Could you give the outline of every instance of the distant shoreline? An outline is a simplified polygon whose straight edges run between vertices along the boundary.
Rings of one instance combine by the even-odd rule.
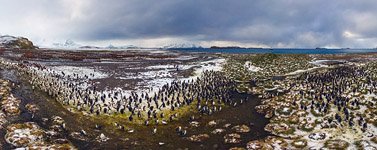
[[[215,53],[229,53],[234,54],[241,53],[239,54],[250,53],[264,53],[285,54],[345,54],[366,53],[376,53],[377,49],[350,49],[342,48],[332,49],[328,49],[304,48],[231,48],[227,47],[229,48],[172,48],[167,50],[173,50],[183,52],[194,52]]]

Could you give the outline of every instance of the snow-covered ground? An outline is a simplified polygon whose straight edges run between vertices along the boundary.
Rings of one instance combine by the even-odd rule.
[[[51,69],[51,70],[61,74],[61,72],[64,72],[65,76],[70,76],[72,79],[74,74],[77,74],[79,78],[83,78],[85,75],[88,76],[88,79],[97,79],[109,77],[109,74],[99,71],[98,69],[86,67],[68,66],[54,66],[49,68]]]
[[[327,67],[329,66],[324,63],[331,62],[339,62],[343,63],[347,61],[341,60],[314,60],[308,63],[310,63],[316,65],[320,67]]]
[[[257,72],[261,70],[262,70],[262,68],[252,65],[253,64],[249,61],[247,61],[246,63],[245,61],[244,67],[248,69],[249,71],[253,72]]]
[[[207,61],[201,62],[199,64],[200,67],[195,69],[195,76],[199,76],[205,71],[219,71],[221,70],[223,65],[224,65],[226,60],[223,58],[218,58],[220,59],[215,59]]]
[[[177,65],[172,65],[174,64],[148,66],[143,68],[139,67],[133,68],[134,67],[127,68],[123,68],[129,70],[146,70],[144,71],[132,71],[128,72],[118,73],[119,70],[105,70],[110,72],[105,72],[104,69],[97,66],[74,66],[64,65],[62,66],[56,65],[48,67],[50,70],[50,72],[55,72],[55,74],[63,75],[62,72],[64,72],[65,78],[69,76],[74,79],[78,77],[80,79],[105,79],[112,76],[118,80],[139,80],[136,87],[134,92],[140,93],[148,91],[152,92],[156,91],[164,85],[172,83],[174,81],[183,81],[194,80],[198,78],[205,71],[219,71],[222,69],[222,65],[225,63],[225,59],[221,58],[218,58],[206,61],[192,62],[187,64]],[[186,76],[178,75],[179,72],[188,70],[189,69],[194,69],[193,75],[188,77]],[[181,56],[183,57],[179,59],[191,59],[196,58],[191,56],[185,57]],[[108,87],[111,89],[118,89],[123,87]],[[91,85],[80,85],[84,88]],[[130,91],[125,92],[130,94]]]
[[[4,36],[0,36],[0,47],[4,47],[5,45],[14,41],[18,40],[18,38],[13,36],[5,35]]]
[[[146,68],[149,69],[162,69],[164,70],[154,71],[149,71],[145,73],[141,73],[141,76],[134,76],[137,78],[141,78],[139,77],[146,79],[145,81],[144,88],[148,89],[152,89],[153,92],[157,90],[161,87],[166,84],[169,84],[174,81],[183,81],[194,80],[198,78],[205,71],[219,71],[222,69],[222,65],[225,63],[225,59],[221,58],[217,59],[206,61],[193,63],[193,64],[182,65],[178,65],[178,69],[182,71],[183,70],[194,68],[194,75],[189,77],[177,77],[177,76],[173,74],[176,69],[173,65],[162,65],[150,66]]]
[[[19,38],[13,36],[9,36],[5,35],[6,36],[0,36],[0,44],[4,43],[8,43],[16,40]]]
[[[312,60],[314,61],[308,62],[317,66],[310,68],[302,70],[304,69],[297,70],[286,74],[284,75],[295,75],[306,72],[314,70],[320,68],[326,68],[330,66],[323,64],[330,61],[334,61],[332,60]],[[341,62],[340,60],[339,62]]]

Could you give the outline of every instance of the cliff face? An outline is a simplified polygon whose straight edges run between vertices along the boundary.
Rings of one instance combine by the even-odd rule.
[[[23,49],[35,49],[39,47],[34,46],[32,42],[26,38],[22,37],[17,37],[6,35],[4,36],[0,36],[0,48],[6,48]]]

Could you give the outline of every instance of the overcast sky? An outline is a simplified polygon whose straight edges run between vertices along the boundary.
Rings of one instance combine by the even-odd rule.
[[[97,45],[132,45],[152,47],[164,46],[174,43],[192,43],[205,46],[217,45],[222,46],[229,46],[233,45],[263,47],[377,47],[377,0],[263,0],[0,0],[0,35],[6,34],[27,37],[40,45],[53,42],[63,42],[67,39],[71,39],[77,43]]]

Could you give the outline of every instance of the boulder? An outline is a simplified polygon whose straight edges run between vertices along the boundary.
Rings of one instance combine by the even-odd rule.
[[[229,144],[233,144],[240,143],[241,141],[241,137],[240,135],[236,133],[231,133],[233,134],[226,134],[224,137],[224,142]]]
[[[238,125],[231,128],[236,131],[238,133],[245,133],[250,132],[250,128],[246,125]]]
[[[197,135],[193,135],[187,138],[189,141],[196,142],[203,142],[201,141],[205,140],[209,138],[209,135],[207,134],[199,134]]]

